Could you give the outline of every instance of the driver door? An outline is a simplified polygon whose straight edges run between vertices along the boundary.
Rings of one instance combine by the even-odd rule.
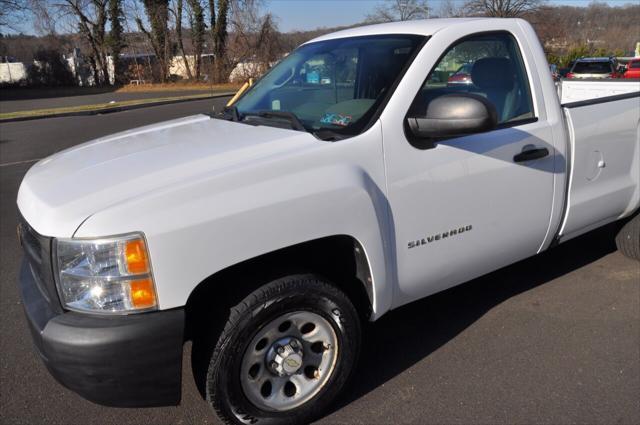
[[[536,116],[527,75],[517,42],[511,34],[501,32],[468,37],[451,46],[428,76],[409,113],[424,111],[432,99],[448,93],[467,92],[485,97],[497,108],[499,127],[492,131],[460,137],[423,141],[417,140],[406,132],[400,137],[384,137],[385,154],[388,176],[388,196],[390,201],[397,258],[398,290],[394,297],[394,307],[474,278],[537,253],[546,237],[552,205],[554,176],[553,157],[552,135],[549,124]],[[515,162],[514,157],[532,147],[547,148],[550,155],[533,161]],[[468,75],[459,76],[466,69],[470,70]]]

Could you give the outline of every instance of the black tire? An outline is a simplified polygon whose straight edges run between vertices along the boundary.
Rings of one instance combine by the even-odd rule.
[[[273,281],[259,288],[230,310],[229,318],[211,353],[206,379],[206,398],[219,417],[229,424],[258,424],[273,425],[309,423],[323,414],[348,382],[359,352],[361,334],[359,318],[353,305],[343,292],[316,275],[294,275]],[[337,337],[338,346],[336,363],[326,382],[315,396],[302,405],[283,412],[263,410],[251,402],[243,391],[240,374],[242,358],[250,343],[262,327],[283,315],[301,311],[308,311],[319,315],[330,323]]]
[[[617,249],[626,257],[640,261],[640,215],[637,215],[624,225],[615,238]]]

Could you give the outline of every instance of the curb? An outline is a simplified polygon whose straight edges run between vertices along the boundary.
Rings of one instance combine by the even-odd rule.
[[[0,119],[0,124],[14,122],[27,121],[41,119],[75,116],[85,116],[106,114],[150,107],[173,104],[181,103],[185,102],[212,99],[223,97],[233,96],[236,92],[225,92],[207,96],[188,98],[171,99],[160,101],[137,104],[133,105],[117,106],[110,108],[80,111],[55,113],[43,115],[19,117],[3,119]]]

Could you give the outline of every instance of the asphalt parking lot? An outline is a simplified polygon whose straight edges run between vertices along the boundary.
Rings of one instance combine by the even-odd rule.
[[[392,424],[406,423],[425,424],[639,424],[640,416],[640,264],[618,254],[612,241],[616,226],[609,226],[567,243],[551,251],[389,313],[366,330],[366,341],[354,383],[332,412],[319,423]],[[18,294],[16,281],[21,254],[16,238],[16,193],[23,175],[36,160],[57,151],[103,135],[154,122],[211,110],[211,99],[95,116],[57,118],[1,124],[0,136],[0,424],[190,424],[219,423],[197,391],[190,375],[188,344],[184,356],[182,405],[176,407],[145,409],[118,409],[101,407],[84,400],[57,384],[35,356]],[[225,102],[218,98],[217,108]]]
[[[48,109],[86,105],[92,105],[113,102],[120,102],[134,100],[149,99],[153,99],[191,95],[213,93],[209,90],[179,91],[172,91],[132,92],[110,92],[59,97],[44,97],[29,99],[8,99],[3,97],[0,101],[0,113],[4,113],[42,109]]]

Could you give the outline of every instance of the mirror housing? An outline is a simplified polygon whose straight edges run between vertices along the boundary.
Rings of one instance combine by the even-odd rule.
[[[451,137],[489,131],[495,129],[498,123],[496,107],[483,96],[467,93],[454,93],[441,96],[434,99],[428,104],[425,116],[416,116],[407,118],[408,127],[414,136],[423,139],[429,139]]]

